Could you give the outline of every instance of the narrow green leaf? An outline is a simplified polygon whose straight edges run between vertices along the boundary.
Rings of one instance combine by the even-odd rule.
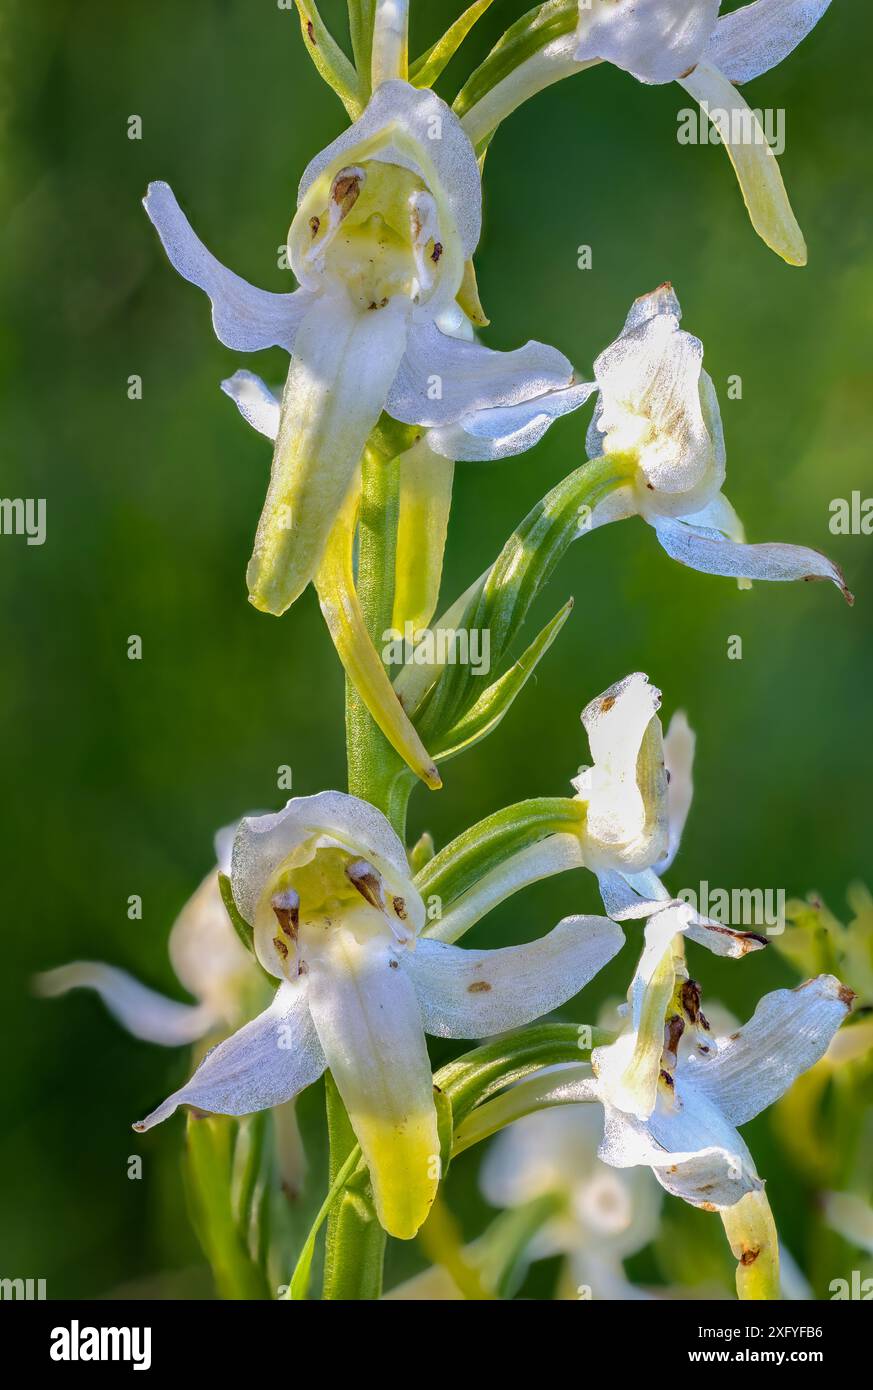
[[[362,112],[367,97],[362,100],[360,82],[355,68],[333,37],[321,17],[315,0],[295,0],[299,16],[304,44],[319,74],[341,100],[351,120],[356,120]]]
[[[347,0],[350,36],[355,65],[357,70],[360,94],[364,103],[368,100],[371,92],[371,76],[374,23],[377,0]]]
[[[572,542],[587,531],[596,504],[626,480],[628,465],[621,457],[609,456],[586,463],[563,479],[535,505],[508,540],[486,576],[469,591],[464,613],[454,627],[490,633],[490,661],[498,666],[518,632],[530,608]],[[423,701],[415,723],[424,743],[435,741],[461,720],[475,699],[476,678],[468,665],[448,664]]]
[[[423,898],[438,896],[442,901],[443,913],[468,889],[507,859],[550,835],[564,833],[577,833],[585,815],[585,806],[572,798],[533,798],[513,805],[488,816],[458,836],[425,865],[415,878],[415,884]]]
[[[455,1135],[468,1114],[492,1096],[533,1072],[557,1064],[584,1060],[591,1048],[612,1040],[612,1035],[597,1029],[590,1030],[590,1040],[575,1024],[546,1022],[522,1029],[472,1050],[442,1067],[434,1076],[434,1083],[448,1098],[452,1105]]]
[[[412,85],[423,88],[431,87],[443,71],[477,21],[490,7],[492,0],[476,0],[449,28],[441,38],[435,43],[411,65],[409,79]]]
[[[250,1254],[246,1234],[238,1224],[233,1191],[234,1150],[239,1128],[233,1117],[204,1115],[192,1111],[188,1116],[183,1167],[186,1192],[193,1225],[213,1272],[219,1296],[226,1299],[260,1300],[269,1298],[266,1276]]]
[[[523,63],[553,40],[573,31],[577,25],[579,12],[578,0],[547,0],[524,15],[504,33],[479,67],[473,72],[453,103],[453,109],[461,117],[494,87]]]
[[[454,1121],[452,1105],[449,1096],[434,1085],[434,1100],[436,1111],[438,1132],[440,1143],[440,1181],[444,1180],[448,1172],[451,1160],[453,1144]]]
[[[434,856],[436,851],[433,839],[430,833],[425,831],[409,852],[409,861],[413,874],[419,873]]]
[[[219,887],[222,900],[231,922],[241,941],[248,951],[254,955],[253,929],[240,914],[233,897],[232,886],[229,876],[223,873],[219,873]]]
[[[434,758],[444,761],[467,749],[494,731],[506,714],[534,671],[540,660],[549,649],[572,611],[573,603],[572,597],[543,629],[513,666],[484,692],[457,724],[442,737],[434,748]]]
[[[284,1298],[290,1301],[302,1301],[307,1299],[313,1258],[318,1235],[323,1224],[342,1193],[348,1181],[362,1163],[361,1149],[356,1145],[349,1153],[336,1175],[306,1239]]]

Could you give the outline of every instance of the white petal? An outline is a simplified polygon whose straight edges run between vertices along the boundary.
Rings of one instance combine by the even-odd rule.
[[[344,164],[369,159],[396,164],[419,175],[434,195],[438,189],[451,213],[466,260],[478,244],[481,225],[481,181],[475,154],[460,122],[447,105],[431,91],[417,89],[400,80],[388,80],[376,89],[362,116],[310,162],[302,177],[298,192],[298,206],[317,179],[339,170]]]
[[[588,705],[581,715],[595,764],[572,781],[581,799],[588,804],[584,840],[586,863],[596,871],[615,869],[633,871],[646,868],[662,856],[666,847],[666,808],[667,786],[663,760],[660,722],[657,717],[661,696],[642,673],[634,673],[604,692]]]
[[[434,452],[458,461],[490,461],[520,454],[533,447],[544,435],[554,420],[581,407],[596,389],[596,384],[579,382],[575,385],[532,397],[515,406],[482,410],[463,416],[457,423],[429,430],[427,438],[429,446]]]
[[[649,916],[662,910],[671,899],[667,890],[652,871],[643,871],[637,874],[626,874],[613,870],[597,873],[599,888],[606,912],[615,921],[633,920]]]
[[[859,1195],[851,1192],[829,1192],[824,1194],[824,1216],[828,1225],[854,1247],[873,1255],[873,1207]]]
[[[405,968],[406,948],[395,952],[387,941],[379,937],[359,942],[349,930],[334,926],[323,950],[308,960],[308,990],[313,1019],[330,1068],[369,1167],[379,1219],[389,1233],[401,1239],[411,1238],[425,1219],[438,1185],[440,1150],[432,1087],[432,1077],[415,990]]]
[[[353,484],[365,443],[382,410],[407,341],[407,309],[399,298],[375,312],[359,311],[343,293],[319,296],[301,324],[282,401],[270,482],[247,572],[250,599],[258,609],[281,615],[315,575],[329,535]]]
[[[735,84],[751,80],[782,62],[816,25],[830,5],[830,0],[754,0],[754,2],[720,18],[705,56],[706,60],[719,69]]]
[[[535,397],[576,384],[573,367],[560,351],[534,340],[511,352],[498,352],[471,341],[442,333],[434,323],[426,321],[412,326],[407,349],[389,394],[386,409],[395,418],[405,423],[432,426],[451,424],[478,411],[517,406]]]
[[[564,918],[548,935],[528,944],[491,951],[473,951],[421,937],[405,965],[417,989],[427,1031],[438,1036],[458,1038],[481,1038],[518,1027],[551,1011],[580,991],[618,951],[625,940],[621,929],[606,918],[580,916]]]
[[[663,1188],[693,1205],[712,1207],[732,1206],[748,1192],[762,1188],[747,1147],[737,1132],[710,1101],[677,1077],[675,1091],[667,1096],[662,1084],[656,1109],[645,1123],[605,1103],[605,1135],[600,1150],[600,1158],[616,1167],[644,1165],[651,1167]]]
[[[196,235],[168,185],[162,182],[150,183],[144,206],[159,235],[167,255],[175,269],[186,279],[203,290],[212,302],[214,330],[220,341],[229,347],[241,351],[255,351],[273,346],[283,347],[290,353],[293,349],[297,328],[313,297],[302,289],[284,295],[257,289],[223,266],[206,248]]]
[[[232,377],[221,382],[221,390],[234,401],[244,419],[261,434],[274,441],[278,433],[280,417],[280,402],[259,376],[244,370],[239,370]]]
[[[695,735],[689,724],[684,711],[677,711],[672,718],[664,740],[665,765],[668,778],[668,844],[667,853],[654,867],[656,874],[664,873],[672,864],[678,851],[693,796],[693,780],[692,776],[695,742]]]
[[[187,1104],[208,1112],[235,1115],[249,1114],[284,1103],[317,1079],[325,1069],[325,1060],[311,1019],[303,984],[282,983],[270,1007],[208,1053],[188,1083],[173,1094],[145,1119],[133,1127],[139,1131],[147,1130],[169,1117],[180,1104]]]
[[[686,921],[685,934],[688,938],[705,947],[715,955],[737,959],[741,958],[753,951],[763,949],[767,944],[767,938],[751,931],[740,931],[703,916],[693,911],[689,911]]]
[[[385,816],[369,803],[345,793],[330,791],[291,800],[276,814],[243,818],[234,844],[232,867],[233,896],[244,919],[253,925],[270,885],[286,861],[301,855],[299,862],[308,862],[320,846],[340,845],[353,855],[367,859],[404,899],[410,929],[417,932],[424,922],[424,906],[412,883],[405,849]]]
[[[593,366],[600,394],[586,443],[590,457],[605,452],[637,452],[644,475],[639,498],[640,510],[687,512],[704,504],[723,481],[717,445],[704,413],[703,346],[699,339],[681,329],[673,308],[675,296],[657,291],[646,298],[655,312],[643,319],[639,300],[627,320],[632,326],[598,356]]]
[[[777,160],[758,118],[735,87],[717,68],[702,61],[689,75],[681,79],[681,84],[702,106],[709,119],[718,130],[734,168],[752,224],[767,245],[791,265],[805,265],[808,257],[805,242],[790,205]]]
[[[602,59],[622,68],[646,83],[665,83],[675,79],[698,61],[715,27],[721,0],[594,0],[581,6],[575,55],[578,60]]]
[[[832,976],[822,975],[793,990],[780,990],[763,997],[750,1021],[731,1038],[718,1039],[718,1051],[705,1060],[689,1057],[687,1065],[697,1091],[709,1098],[735,1126],[744,1124],[783,1095],[798,1077],[820,1060],[851,1007],[852,993]]]
[[[798,580],[826,579],[834,583],[850,604],[853,600],[841,570],[822,553],[806,547],[776,542],[752,544],[734,542],[727,539],[720,532],[697,527],[682,519],[664,516],[651,519],[661,545],[674,560],[700,572],[749,580],[757,579],[784,582]]]
[[[168,1046],[181,1046],[199,1039],[220,1020],[211,1006],[205,1004],[189,1005],[172,1000],[150,989],[122,970],[102,963],[82,961],[72,963],[38,975],[35,981],[35,989],[42,997],[58,997],[77,988],[93,989],[100,996],[109,1011],[128,1032],[142,1040]]]
[[[217,869],[207,876],[182,909],[171,930],[168,945],[170,959],[177,977],[192,994],[207,1005],[215,1017],[232,1024],[237,1023],[241,994],[255,973],[255,966],[251,956],[241,942],[229,918],[220,894]]]

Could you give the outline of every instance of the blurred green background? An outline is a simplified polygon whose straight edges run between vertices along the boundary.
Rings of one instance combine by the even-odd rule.
[[[75,958],[107,959],[181,998],[165,955],[169,924],[212,860],[212,832],[248,808],[280,805],[276,767],[291,764],[297,794],[344,785],[342,680],[311,589],[281,622],[247,604],[244,571],[270,465],[269,447],[242,423],[217,383],[243,364],[278,382],[286,369],[279,351],[245,364],[213,338],[205,298],[170,270],[139,203],[150,178],[168,179],[211,250],[256,285],[290,287],[277,264],[304,164],[345,126],[344,112],[305,56],[296,18],[271,0],[154,0],[147,5],[4,0],[0,35],[2,495],[47,498],[49,538],[42,548],[0,537],[3,612],[0,693],[5,768],[1,1275],[47,1277],[49,1297],[209,1292],[209,1278],[184,1216],[178,1157],[181,1118],[140,1139],[128,1127],[186,1075],[187,1056],[129,1040],[89,994],[41,1004],[28,991],[32,972]],[[491,346],[510,347],[534,336],[556,344],[586,373],[637,295],[672,279],[720,393],[728,446],[728,493],[754,538],[801,542],[825,549],[843,565],[859,602],[851,611],[829,585],[758,585],[751,593],[673,565],[641,521],[605,528],[570,550],[533,620],[576,595],[574,617],[495,737],[446,767],[442,794],[415,793],[410,831],[432,830],[438,844],[500,805],[534,794],[564,794],[585,752],[578,711],[596,692],[634,668],[663,688],[665,716],[684,705],[698,734],[695,806],[670,884],[820,890],[839,912],[850,880],[870,875],[872,539],[828,534],[830,499],[870,494],[872,262],[868,91],[873,13],[837,0],[814,34],[783,66],[746,89],[751,104],[787,108],[787,147],[781,166],[811,252],[807,270],[788,269],[753,235],[723,150],[677,144],[678,87],[647,88],[605,66],[553,87],[507,121],[489,152],[478,275]],[[587,413],[559,422],[533,454],[495,466],[459,465],[443,595],[450,599],[478,575],[531,504],[581,459]],[[764,1116],[747,1130],[784,1236],[804,1264],[812,1200]],[[501,944],[543,933],[565,912],[596,907],[590,881],[542,885],[489,918],[475,939]],[[738,964],[693,956],[705,990],[745,1018],[762,992],[794,979],[775,951]],[[439,84],[448,99],[505,26],[526,7],[498,0]],[[633,940],[567,1015],[592,1022],[603,999],[623,991],[635,957]],[[413,0],[413,51],[421,50],[456,16],[459,0]],[[485,1219],[469,1162],[449,1193],[471,1236]],[[145,1155],[144,1181],[126,1178],[131,1153]],[[142,894],[144,920],[127,920],[127,897]],[[143,660],[127,660],[128,635],[142,636]],[[577,270],[577,247],[593,247],[593,269]],[[742,400],[727,400],[727,377],[742,375]],[[323,11],[342,33],[344,7],[336,0]],[[129,375],[143,377],[143,400],[127,399]],[[743,637],[743,660],[726,659],[732,634]],[[128,140],[129,115],[142,116],[142,140]]]

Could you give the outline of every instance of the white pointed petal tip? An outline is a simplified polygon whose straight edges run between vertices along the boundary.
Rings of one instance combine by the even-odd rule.
[[[36,976],[33,983],[34,991],[42,998],[56,998],[76,989],[89,989],[97,993],[112,1016],[135,1038],[165,1046],[183,1046],[203,1037],[219,1020],[215,1010],[206,1003],[186,1004],[170,999],[147,987],[123,970],[102,963],[82,961],[62,966]]]
[[[854,605],[854,598],[839,567],[819,551],[805,547],[777,542],[752,544],[732,541],[716,530],[695,525],[693,516],[688,518],[657,517],[652,522],[661,546],[676,561],[700,572],[747,580],[762,580],[779,582],[829,580],[840,590],[849,606]]]
[[[143,205],[157,231],[169,260],[179,274],[205,292],[212,303],[214,330],[220,341],[234,350],[249,352],[276,346],[292,351],[298,325],[311,299],[307,292],[275,293],[261,290],[251,285],[219,262],[198,238],[169,186],[164,181],[150,183]]]
[[[311,1019],[303,985],[286,983],[280,986],[272,1003],[266,1010],[208,1053],[189,1081],[146,1117],[132,1126],[136,1132],[144,1132],[168,1119],[181,1104],[206,1112],[233,1115],[247,1115],[285,1103],[317,1079],[325,1069],[325,1059]]]
[[[708,1097],[732,1125],[743,1125],[784,1095],[800,1074],[810,1069],[823,1055],[852,1007],[854,992],[831,975],[821,975],[792,990],[778,990],[762,998],[749,1022],[729,1037],[717,1039],[717,1051],[704,1060],[690,1059],[688,1068],[696,1089]]]
[[[221,390],[236,404],[241,416],[258,432],[275,442],[278,431],[280,414],[280,403],[261,378],[246,370],[239,370],[231,377],[220,382]]]

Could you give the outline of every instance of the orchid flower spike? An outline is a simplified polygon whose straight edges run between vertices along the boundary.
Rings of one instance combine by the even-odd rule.
[[[627,481],[596,506],[590,519],[591,528],[635,513],[652,525],[663,548],[678,562],[705,573],[736,577],[745,588],[750,580],[830,579],[853,602],[840,569],[817,550],[781,543],[745,544],[743,526],[721,490],[725,478],[726,454],[718,403],[713,383],[702,366],[703,344],[680,327],[681,309],[672,287],[666,284],[633,303],[621,334],[595,361],[598,397],[586,442],[590,459],[607,454],[627,464]]]
[[[775,154],[759,119],[736,88],[780,64],[819,22],[831,0],[756,0],[720,18],[721,0],[579,0],[576,27],[558,32],[509,74],[503,77],[464,114],[463,123],[474,144],[480,145],[506,115],[535,92],[564,77],[606,61],[646,84],[658,85],[676,81],[694,98],[717,132],[731,160],[752,224],[765,243],[789,264],[805,265],[808,251],[788,199]]]
[[[187,1004],[165,997],[112,965],[80,960],[40,974],[35,979],[35,990],[44,997],[58,997],[80,987],[96,991],[110,1012],[130,1034],[142,1040],[172,1047],[191,1043],[216,1030],[237,1027],[246,1016],[247,1007],[257,999],[260,987],[259,971],[232,926],[220,894],[219,872],[229,873],[231,847],[237,823],[218,832],[215,841],[218,864],[184,906],[171,931],[168,946],[172,966],[179,981],[198,1002]]]
[[[199,241],[166,183],[151,184],[144,205],[175,268],[210,296],[216,334],[228,347],[247,352],[280,345],[293,356],[277,420],[264,432],[275,436],[272,475],[248,570],[249,595],[255,607],[278,615],[286,610],[316,573],[329,535],[354,485],[363,448],[382,411],[404,424],[440,429],[455,424],[484,406],[505,408],[573,382],[573,369],[560,352],[534,341],[513,352],[493,352],[468,339],[460,304],[481,225],[481,183],[475,153],[456,116],[435,94],[394,78],[379,84],[362,116],[308,165],[300,184],[297,210],[288,237],[288,257],[301,288],[289,295],[256,290],[220,264]]]
[[[492,951],[469,951],[421,936],[426,908],[414,885],[404,848],[384,816],[368,803],[337,791],[291,800],[280,813],[243,820],[234,842],[231,879],[237,910],[253,927],[255,951],[263,967],[281,982],[270,1008],[208,1054],[190,1081],[135,1128],[147,1129],[170,1116],[180,1103],[224,1114],[247,1114],[288,1100],[330,1068],[369,1167],[379,1221],[394,1236],[411,1239],[425,1218],[438,1186],[440,1148],[425,1031],[447,1038],[482,1038],[535,1020],[577,993],[622,946],[622,929],[602,917],[565,918],[550,934],[528,945]]]

